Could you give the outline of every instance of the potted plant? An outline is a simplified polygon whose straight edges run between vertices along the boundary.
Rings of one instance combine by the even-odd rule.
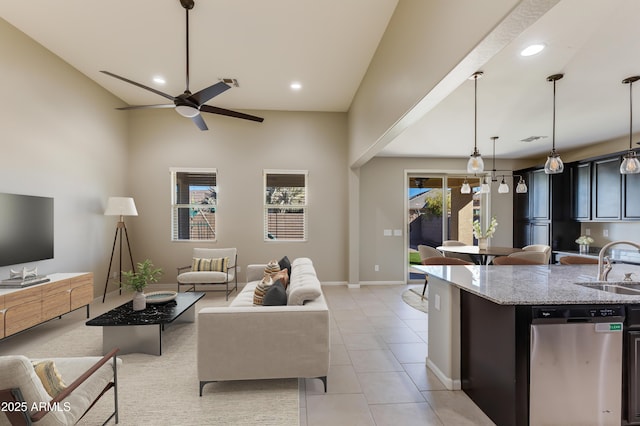
[[[490,222],[488,229],[484,232],[482,231],[480,223],[477,219],[473,221],[472,225],[473,233],[474,237],[478,240],[478,245],[479,249],[486,249],[488,245],[488,238],[493,237],[498,225],[498,223],[495,216],[493,216]]]
[[[143,310],[146,306],[146,300],[143,292],[148,284],[157,282],[159,277],[163,274],[161,268],[155,268],[152,262],[148,258],[142,262],[137,264],[137,271],[123,271],[122,273],[124,280],[123,285],[131,291],[135,292],[133,300],[133,310]]]

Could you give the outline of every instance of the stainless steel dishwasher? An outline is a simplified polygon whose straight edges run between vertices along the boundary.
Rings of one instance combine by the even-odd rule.
[[[532,307],[532,319],[530,343],[530,425],[596,425],[600,426],[621,424],[623,336],[624,307],[617,305],[606,306],[567,305],[563,306],[542,306]]]

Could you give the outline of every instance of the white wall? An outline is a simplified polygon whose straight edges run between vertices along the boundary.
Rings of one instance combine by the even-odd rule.
[[[0,148],[0,192],[54,197],[55,259],[31,264],[0,268],[0,279],[8,277],[10,268],[38,266],[40,273],[91,271],[96,274],[96,294],[103,289],[115,225],[102,215],[107,195],[122,195],[126,193],[127,171],[127,116],[113,109],[119,101],[96,84],[0,18],[0,91],[2,98],[0,105]]]
[[[165,271],[162,283],[175,283],[176,267],[190,264],[192,247],[237,247],[242,281],[247,263],[263,263],[287,255],[291,259],[303,256],[312,258],[321,281],[347,281],[347,168],[346,113],[330,113],[257,111],[250,112],[265,118],[263,124],[208,114],[204,116],[210,130],[202,133],[193,123],[170,110],[131,112],[130,153],[131,190],[139,211],[139,217],[128,218],[134,261],[150,259]],[[219,191],[217,216],[218,238],[216,243],[170,242],[170,167],[205,167],[217,169]],[[308,170],[308,242],[263,242],[263,169],[283,169]]]

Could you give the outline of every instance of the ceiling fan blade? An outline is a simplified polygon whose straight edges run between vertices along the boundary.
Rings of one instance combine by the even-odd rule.
[[[201,112],[205,112],[217,114],[231,117],[244,119],[259,122],[263,122],[264,118],[259,117],[230,110],[212,106],[208,105],[203,105],[199,108]]]
[[[128,79],[124,77],[117,75],[107,71],[101,70],[100,72],[115,78],[119,79],[128,83],[147,90],[164,97],[173,101],[175,97],[167,94],[155,89],[136,82]]]
[[[202,114],[199,114],[191,118],[192,120],[199,128],[199,129],[203,131],[208,130],[208,128],[201,115]]]
[[[218,95],[231,88],[232,87],[221,81],[196,93],[190,96],[190,99],[194,101],[197,105],[201,105],[205,103],[214,97]]]
[[[118,110],[125,110],[146,109],[167,108],[175,108],[175,104],[157,104],[153,105],[143,105],[131,106],[116,108]]]

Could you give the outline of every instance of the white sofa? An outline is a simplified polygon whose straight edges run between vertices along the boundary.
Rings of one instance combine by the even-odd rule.
[[[247,269],[247,284],[228,307],[210,307],[201,309],[198,313],[197,330],[197,366],[201,397],[204,384],[217,381],[284,378],[317,378],[322,379],[326,393],[330,354],[329,321],[329,311],[311,260],[307,258],[299,258],[292,262],[290,282],[287,288],[288,303],[304,302],[298,305],[290,304],[283,306],[253,306],[254,289],[263,277],[265,265],[249,265]]]

